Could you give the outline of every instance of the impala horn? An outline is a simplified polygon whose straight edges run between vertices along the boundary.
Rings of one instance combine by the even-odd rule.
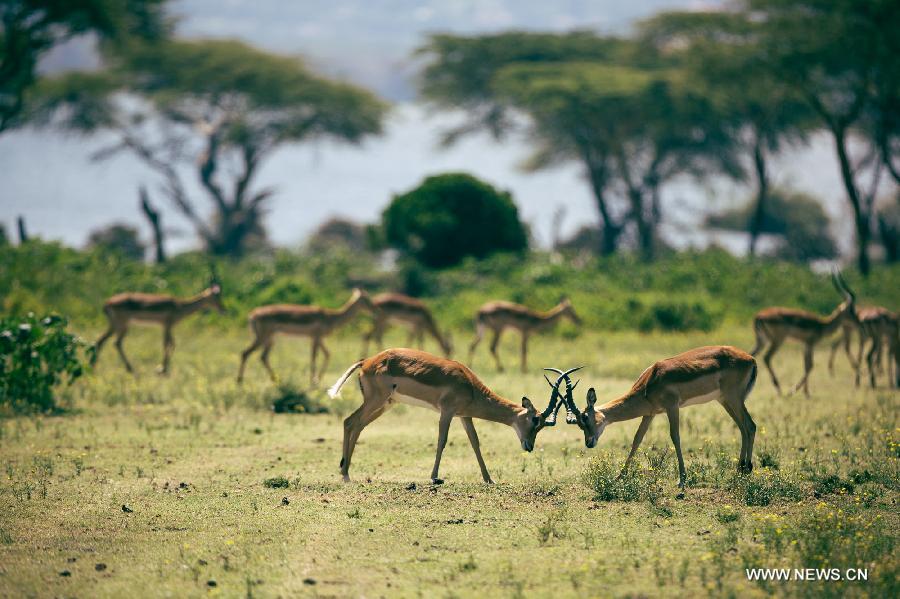
[[[856,299],[856,295],[850,288],[839,269],[835,273],[836,275],[836,280],[842,290],[842,292],[845,297],[849,302],[854,303]]]
[[[577,424],[580,417],[580,412],[574,402],[572,393],[577,386],[580,380],[572,384],[570,376],[573,373],[583,368],[583,365],[564,372],[558,369],[552,368],[545,368],[545,370],[556,372],[559,376],[555,385],[551,384],[554,390],[553,398],[561,395],[559,392],[559,385],[564,379],[566,383],[566,392],[563,400],[566,406],[566,422],[569,424]],[[552,419],[555,425],[556,414],[562,405],[557,405]],[[550,383],[545,374],[545,379]]]

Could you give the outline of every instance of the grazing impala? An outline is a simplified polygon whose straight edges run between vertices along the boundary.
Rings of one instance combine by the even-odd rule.
[[[867,341],[872,343],[866,355],[866,362],[869,373],[870,384],[872,388],[876,388],[876,371],[880,370],[881,356],[887,349],[888,364],[887,369],[888,385],[900,387],[900,335],[900,316],[884,308],[871,308],[865,310],[861,310],[859,314],[860,333],[859,362],[860,366],[856,373],[856,385],[859,386],[863,347]]]
[[[755,357],[764,346],[769,345],[762,359],[779,394],[781,390],[777,377],[771,367],[771,359],[786,339],[791,338],[804,343],[804,374],[792,392],[803,388],[805,395],[809,396],[808,379],[813,366],[813,350],[817,342],[831,335],[847,322],[859,324],[855,305],[855,296],[841,276],[833,272],[832,281],[836,289],[846,299],[829,315],[824,317],[805,311],[787,308],[775,307],[762,310],[755,316],[754,325],[756,336],[756,347],[750,352]]]
[[[586,408],[580,413],[572,397],[572,387],[567,376],[563,376],[567,384],[565,402],[575,415],[575,421],[584,432],[586,447],[593,448],[608,424],[641,417],[631,448],[622,470],[622,475],[626,472],[655,415],[665,413],[668,419],[671,439],[674,445],[679,468],[679,487],[684,488],[686,476],[680,440],[679,413],[681,408],[717,400],[739,427],[742,439],[739,466],[741,472],[750,472],[752,468],[752,455],[756,426],[746,408],[745,402],[756,380],[757,368],[754,358],[742,350],[728,346],[711,346],[697,348],[655,363],[644,371],[626,394],[595,408],[597,396],[593,388],[588,390]],[[559,379],[553,393],[558,393]]]
[[[382,346],[383,335],[389,323],[396,322],[406,324],[411,328],[407,344],[412,345],[414,338],[420,348],[424,346],[424,333],[426,332],[434,338],[440,346],[445,356],[449,357],[452,351],[449,338],[441,334],[428,307],[421,301],[405,295],[394,293],[386,293],[373,296],[372,301],[375,307],[373,328],[364,335],[363,355],[367,355],[370,340],[374,338],[379,350]]]
[[[348,322],[362,309],[373,310],[371,299],[365,291],[356,288],[346,303],[338,309],[330,309],[312,305],[281,304],[264,306],[252,310],[249,315],[249,324],[255,340],[242,352],[237,382],[242,383],[246,361],[251,354],[262,347],[261,360],[273,381],[278,380],[269,362],[269,355],[274,343],[274,338],[276,334],[310,337],[312,342],[310,370],[311,384],[315,385],[326,368],[331,354],[323,344],[323,338],[339,327]],[[316,371],[317,354],[320,349],[325,356],[320,371]]]
[[[546,312],[532,310],[524,306],[504,301],[489,302],[480,308],[476,317],[476,336],[469,348],[469,363],[472,363],[475,350],[488,328],[492,330],[490,349],[499,371],[504,370],[497,352],[497,348],[502,332],[508,328],[519,330],[521,337],[521,368],[524,373],[527,369],[527,344],[529,335],[554,326],[561,319],[566,317],[579,326],[581,321],[568,298],[564,298],[558,305]]]
[[[523,396],[521,406],[501,397],[492,391],[465,365],[418,350],[401,348],[386,350],[352,365],[327,392],[333,399],[355,370],[360,370],[359,383],[363,396],[363,404],[344,421],[343,451],[340,466],[344,481],[349,482],[349,471],[354,448],[363,429],[397,402],[432,409],[439,413],[439,428],[435,462],[431,475],[432,482],[439,485],[443,482],[439,477],[439,467],[452,418],[459,417],[474,451],[484,482],[493,483],[482,457],[478,437],[471,419],[479,418],[508,425],[514,429],[524,450],[529,452],[533,450],[537,433],[545,426],[552,426],[548,419],[554,412],[558,398],[556,394],[544,413],[538,413],[530,400]]]
[[[130,292],[117,294],[108,299],[104,305],[104,312],[108,320],[108,328],[95,344],[96,351],[92,360],[96,361],[103,346],[112,335],[116,335],[115,344],[121,359],[129,373],[134,373],[133,369],[124,351],[123,342],[130,322],[160,324],[163,328],[163,358],[158,370],[159,374],[167,374],[174,343],[172,327],[189,315],[204,309],[214,308],[221,312],[225,311],[221,298],[221,286],[214,282],[207,289],[190,298],[179,298],[169,295]]]

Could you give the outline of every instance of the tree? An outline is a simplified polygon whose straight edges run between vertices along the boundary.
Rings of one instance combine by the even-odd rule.
[[[43,85],[43,103],[33,118],[38,122],[56,122],[77,131],[92,133],[103,129],[114,133],[118,142],[94,156],[101,160],[123,150],[135,155],[162,178],[165,197],[190,221],[211,254],[236,256],[245,252],[255,239],[265,238],[262,220],[264,204],[275,190],[253,186],[262,162],[281,146],[325,136],[357,144],[367,135],[380,133],[386,105],[365,90],[314,75],[297,60],[257,50],[238,41],[198,40],[136,46],[109,59],[111,68],[99,74],[69,74]],[[206,219],[183,183],[181,170],[192,163],[214,215]]]
[[[115,223],[90,233],[87,245],[88,249],[100,249],[106,251],[116,252],[127,258],[134,260],[144,260],[145,247],[140,240],[138,232],[134,227],[126,224]]]
[[[527,234],[518,216],[518,211],[508,192],[500,192],[488,184],[462,172],[427,177],[418,187],[404,194],[394,197],[382,216],[384,235],[389,244],[408,254],[426,266],[436,268],[455,265],[467,256],[482,258],[499,251],[524,251],[527,247]]]
[[[873,209],[883,166],[893,164],[897,131],[896,126],[897,89],[900,82],[897,61],[900,45],[896,31],[900,30],[900,3],[892,0],[745,0],[742,5],[761,25],[760,47],[774,76],[791,86],[808,105],[832,139],[848,201],[854,217],[859,269],[866,276],[870,270],[868,248],[872,231]],[[862,147],[857,153],[851,150],[852,146]]]
[[[502,133],[516,122],[509,114],[517,111],[528,116],[530,136],[538,148],[526,165],[533,170],[572,160],[580,162],[590,183],[601,219],[603,254],[613,253],[627,224],[633,223],[641,253],[648,259],[654,256],[658,226],[662,218],[661,186],[684,173],[699,176],[713,169],[737,173],[729,138],[719,126],[712,103],[694,91],[682,72],[651,48],[618,38],[602,38],[584,32],[576,34],[503,34],[472,39],[440,36],[422,51],[433,59],[423,72],[423,94],[432,101],[469,110],[474,114],[463,132],[482,125]],[[473,68],[475,87],[461,80]],[[454,88],[449,81],[456,81],[462,90]]]
[[[53,47],[78,36],[94,34],[106,43],[121,46],[136,38],[148,40],[158,39],[168,34],[169,24],[162,13],[166,0],[4,0],[0,5],[0,116],[0,133],[17,125],[27,100],[28,93],[38,80],[38,67],[40,59]]]
[[[738,151],[749,159],[756,189],[756,197],[752,217],[746,221],[749,234],[749,255],[755,255],[758,237],[763,233],[767,215],[770,185],[768,163],[770,157],[787,145],[805,143],[808,132],[814,127],[813,116],[807,105],[788,84],[774,77],[759,46],[759,24],[744,13],[715,11],[699,12],[664,12],[642,23],[640,29],[645,42],[674,57],[690,74],[691,81],[700,86],[704,95],[715,105],[717,114],[724,122]]]
[[[781,238],[774,255],[784,259],[803,262],[819,259],[832,259],[838,256],[837,246],[830,232],[830,220],[818,200],[804,193],[775,188],[769,195],[769,205],[762,221],[758,224],[759,232],[774,235]],[[709,216],[706,221],[707,227],[737,231],[748,231],[752,222],[758,218],[756,202],[752,201],[744,206]]]

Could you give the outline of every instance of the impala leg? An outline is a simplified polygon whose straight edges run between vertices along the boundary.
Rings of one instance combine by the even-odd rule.
[[[679,413],[679,408],[676,406],[667,409],[667,416],[669,421],[670,435],[672,441],[675,448],[679,472],[679,480],[678,485],[683,492],[686,480],[686,474],[680,440]]]
[[[497,350],[501,334],[501,329],[494,329],[492,338],[490,346],[490,351],[494,358],[498,371],[503,372],[504,370],[503,366],[500,360]]]
[[[431,475],[432,484],[442,484],[443,480],[438,477],[439,469],[442,453],[446,444],[450,425],[454,416],[453,412],[445,409],[441,413],[439,423],[439,432],[434,466]]]
[[[782,340],[775,341],[773,340],[764,355],[763,360],[778,394],[781,395],[782,392],[777,378],[771,366],[771,359],[778,350],[783,342]]]
[[[273,347],[274,343],[273,339],[268,339],[264,345],[260,357],[261,362],[268,373],[272,381],[278,383],[278,378],[271,365],[269,359],[270,353]]]
[[[747,446],[744,465],[746,472],[751,472],[753,468],[752,457],[757,427],[755,423],[747,410],[745,405],[742,402],[741,409],[741,413],[747,436]]]
[[[490,476],[480,451],[480,443],[471,417],[459,417],[465,430],[476,457],[484,482],[488,484],[494,484],[494,483]]]
[[[323,340],[319,338],[318,344],[323,354],[323,360],[322,365],[318,374],[316,378],[316,383],[320,380],[326,371],[330,358],[330,352],[324,344]]]
[[[631,463],[636,452],[641,444],[644,437],[652,422],[654,415],[643,416],[635,435],[630,452],[623,466],[618,478],[622,478],[626,473]]]
[[[804,373],[801,379],[797,384],[792,391],[792,393],[796,393],[802,386],[805,396],[809,398],[808,383],[808,379],[813,366],[813,352],[814,348],[813,345],[808,343],[805,347],[804,352]]]
[[[862,330],[860,330],[860,337],[857,355],[857,361],[856,359],[857,367],[855,373],[855,382],[856,388],[860,386],[861,373],[863,361],[864,347],[867,340],[867,334]]]
[[[521,371],[526,374],[527,371],[527,353],[528,335],[523,330],[521,340]]]
[[[104,345],[108,340],[114,333],[115,331],[114,327],[110,326],[101,336],[96,342],[95,345],[94,353],[91,360],[92,365],[96,364],[97,360],[102,349]]]
[[[242,352],[237,381],[238,384],[242,383],[246,362],[250,355],[262,345],[261,337],[257,336],[249,347],[248,347]]]
[[[765,346],[766,342],[766,337],[763,332],[760,325],[754,323],[755,341],[755,346],[750,352],[751,355],[756,356],[759,351]]]
[[[738,469],[741,472],[748,472],[747,463],[749,462],[748,449],[751,445],[744,417],[740,409],[732,404],[732,398],[723,398],[721,401],[722,406],[735,423],[739,430],[741,437],[741,445]]]
[[[472,365],[473,361],[474,353],[478,345],[481,341],[484,335],[485,331],[485,325],[480,322],[476,323],[476,335],[469,347],[468,364]]]
[[[313,388],[316,384],[316,363],[319,346],[319,337],[313,337],[311,341],[311,351],[310,374],[310,383]]]
[[[134,371],[124,351],[123,344],[124,337],[126,336],[128,329],[126,328],[121,328],[116,335],[115,345],[120,357],[124,364],[127,371],[133,375]]]
[[[363,390],[364,402],[357,410],[345,419],[344,424],[343,455],[340,464],[340,469],[344,482],[350,482],[349,470],[354,449],[362,430],[381,415],[388,409],[388,394],[380,393],[371,382],[367,382],[366,378],[361,378],[361,386]]]
[[[872,336],[872,343],[870,348],[866,355],[866,361],[868,369],[871,388],[876,388],[876,369],[878,357],[878,348],[880,340],[878,336]]]
[[[171,326],[164,325],[163,336],[163,357],[162,362],[158,370],[158,374],[163,375],[167,374],[171,356],[174,349],[174,339],[172,335]]]

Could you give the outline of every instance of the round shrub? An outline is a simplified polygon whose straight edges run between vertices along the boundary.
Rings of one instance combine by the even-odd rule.
[[[509,193],[499,191],[490,185],[466,174],[453,173],[429,177],[418,187],[402,195],[395,196],[383,215],[382,222],[387,243],[414,258],[427,267],[440,268],[455,265],[468,255],[480,259],[500,251],[521,251],[527,248],[527,235],[518,215],[518,211]]]

